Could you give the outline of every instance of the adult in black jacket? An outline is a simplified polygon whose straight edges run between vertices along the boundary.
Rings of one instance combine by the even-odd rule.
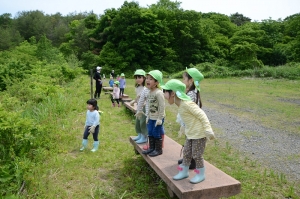
[[[102,81],[100,73],[101,71],[101,67],[97,66],[96,70],[97,70],[95,74],[94,73],[94,78],[96,82],[95,81],[96,89],[94,95],[95,100],[96,98],[99,99],[100,97],[101,92],[102,88]]]

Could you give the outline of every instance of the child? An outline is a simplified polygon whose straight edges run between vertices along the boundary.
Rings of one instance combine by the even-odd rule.
[[[135,129],[138,134],[138,136],[137,137],[133,139],[137,144],[141,144],[147,142],[147,135],[146,116],[143,114],[139,116],[141,117],[136,117],[135,128]],[[132,100],[130,103],[131,106],[133,106],[135,102],[139,103],[140,96],[144,89],[146,76],[145,78],[145,71],[141,69],[139,69],[135,71],[134,76],[136,84],[135,86],[136,96],[135,100]],[[145,109],[144,102],[140,102],[142,103],[142,111],[145,112]]]
[[[186,94],[190,97],[192,101],[199,105],[200,108],[202,108],[202,104],[200,96],[200,80],[201,82],[204,78],[201,72],[200,72],[195,68],[191,68],[187,69],[186,67],[186,72],[183,73],[183,82],[186,86]],[[177,118],[176,122],[177,122],[181,125],[179,133],[179,136],[184,133],[185,126],[181,119],[180,115],[178,114],[177,113]],[[195,169],[195,163],[194,159],[192,159],[190,164],[189,169]],[[180,164],[182,163],[182,159],[180,159],[179,161],[178,159],[178,164]]]
[[[109,84],[111,88],[112,87],[113,87],[114,82],[113,77],[114,76],[110,76]]]
[[[214,134],[211,127],[210,123],[205,113],[196,103],[192,102],[190,97],[185,94],[186,90],[185,84],[180,81],[175,79],[171,79],[163,86],[165,99],[167,100],[169,104],[175,104],[179,107],[178,111],[185,125],[185,129],[186,139],[185,146],[183,152],[183,162],[178,167],[179,173],[172,178],[175,180],[180,180],[189,177],[189,166],[192,158],[194,158],[196,163],[196,169],[194,170],[196,174],[190,181],[190,182],[195,184],[200,182],[205,179],[205,170],[203,156],[207,139],[209,140],[214,139]]]
[[[115,107],[115,101],[117,102],[118,106],[119,107],[120,107],[119,100],[119,96],[120,90],[119,85],[119,81],[115,81],[114,83],[113,92],[111,98],[112,103],[112,107]]]
[[[99,144],[98,137],[100,123],[99,120],[100,118],[98,110],[97,102],[95,99],[91,99],[87,101],[87,107],[86,120],[84,128],[83,140],[82,141],[82,146],[79,151],[83,151],[87,146],[88,142],[88,137],[92,132],[94,141],[92,152],[95,152],[98,148]]]
[[[124,94],[124,90],[126,85],[126,82],[124,72],[123,74],[122,72],[121,77],[119,80],[120,84],[119,83],[120,93],[120,98],[122,98]]]
[[[147,114],[146,122],[148,131],[149,145],[149,149],[142,152],[143,154],[147,154],[152,157],[157,156],[162,154],[162,140],[161,133],[162,135],[164,130],[163,125],[165,114],[165,102],[163,92],[158,88],[160,83],[161,85],[162,83],[162,73],[158,70],[153,70],[148,73],[146,79],[146,85],[149,90],[150,90],[149,93],[147,97],[147,103],[149,110]]]

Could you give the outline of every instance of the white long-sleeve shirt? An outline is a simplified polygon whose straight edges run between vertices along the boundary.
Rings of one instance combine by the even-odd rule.
[[[139,100],[137,104],[137,112],[141,111],[140,112],[144,111],[143,110],[143,107],[146,106],[145,109],[146,107],[146,113],[144,114],[148,115],[149,109],[149,107],[146,102],[147,102],[147,97],[149,93],[150,90],[148,88],[144,87],[144,88],[140,95]]]

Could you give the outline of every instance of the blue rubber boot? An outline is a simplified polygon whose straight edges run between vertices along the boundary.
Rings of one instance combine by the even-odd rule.
[[[132,139],[135,141],[139,140],[141,137],[141,133],[138,133],[138,136]]]
[[[201,168],[197,168],[193,171],[197,174],[190,180],[191,183],[196,184],[205,180],[205,167]]]
[[[146,143],[147,141],[147,137],[146,136],[141,134],[141,138],[136,141],[137,145],[138,144]]]
[[[94,141],[93,148],[91,151],[94,152],[98,150],[99,142],[100,141]]]
[[[87,139],[83,139],[82,142],[82,148],[81,146],[80,151],[82,151],[87,147],[88,141]]]
[[[180,165],[177,167],[179,171],[179,173],[177,175],[173,176],[174,181],[175,180],[179,180],[189,177],[189,166],[185,166],[181,164],[182,165]]]

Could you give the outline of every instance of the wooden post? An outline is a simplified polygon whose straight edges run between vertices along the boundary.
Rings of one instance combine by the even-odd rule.
[[[91,84],[90,82],[91,86],[91,99],[93,99],[94,98],[93,93],[93,69],[90,69],[90,80]]]

